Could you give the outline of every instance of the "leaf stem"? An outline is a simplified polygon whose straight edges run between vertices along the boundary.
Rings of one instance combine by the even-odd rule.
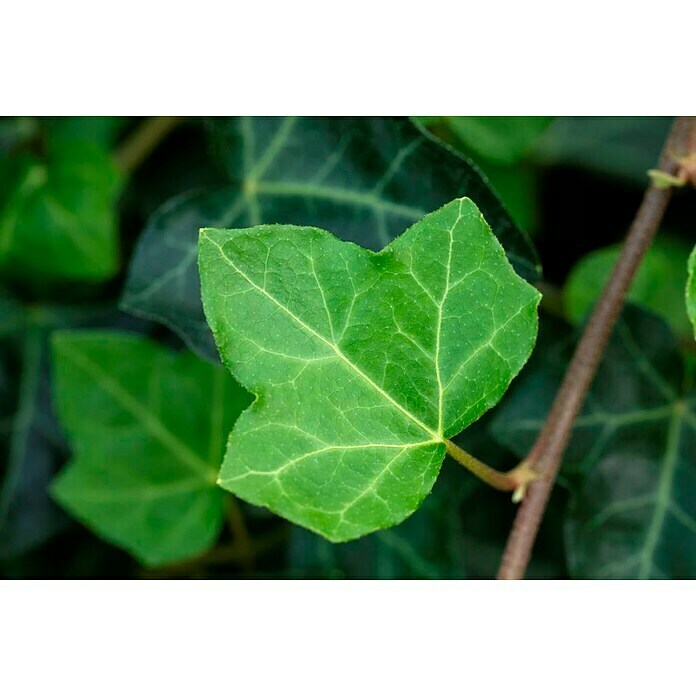
[[[152,579],[178,577],[188,577],[192,576],[205,577],[207,566],[224,566],[232,564],[241,564],[246,552],[237,541],[233,543],[216,547],[194,558],[188,560],[142,570],[142,577]],[[256,556],[262,555],[287,540],[288,531],[287,527],[283,526],[264,535],[255,538],[252,550]]]
[[[254,554],[250,536],[239,504],[236,498],[231,495],[225,495],[225,504],[226,516],[228,525],[239,551],[239,559],[241,567],[247,571],[252,571],[254,564]]]
[[[130,136],[116,151],[115,158],[118,166],[125,174],[130,175],[137,169],[167,136],[173,130],[183,121],[183,117],[172,116],[149,117],[140,124]]]
[[[542,479],[532,484],[519,509],[506,546],[498,574],[498,579],[520,579],[524,577],[537,532],[577,416],[581,409],[625,299],[628,289],[642,259],[651,244],[671,197],[672,188],[660,188],[651,183],[647,189],[604,290],[589,319],[546,420],[526,460],[529,466],[541,475]],[[696,132],[696,117],[680,117],[675,120],[660,158],[659,170],[673,177],[679,170],[679,162],[674,153],[685,153]]]
[[[529,484],[540,476],[532,471],[528,464],[524,462],[507,472],[503,472],[496,470],[477,459],[448,439],[445,444],[447,452],[452,458],[485,483],[500,491],[514,491],[513,499],[520,499]]]

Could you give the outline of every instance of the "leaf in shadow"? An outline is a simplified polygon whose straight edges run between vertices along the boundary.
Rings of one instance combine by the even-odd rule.
[[[205,362],[188,352],[175,353],[145,338],[123,332],[90,331],[86,332],[58,332],[53,338],[55,385],[58,412],[73,446],[73,459],[55,480],[51,490],[60,504],[97,534],[128,551],[146,565],[172,563],[198,555],[214,544],[223,524],[225,494],[216,484],[227,432],[251,398],[220,366]]]
[[[0,398],[2,405],[0,420],[0,459],[4,464],[0,481],[0,560],[23,554],[40,545],[66,528],[69,520],[50,498],[48,492],[49,484],[67,457],[68,449],[54,414],[48,340],[55,329],[95,324],[142,328],[144,323],[117,312],[110,307],[83,306],[35,305],[29,309],[12,300],[9,295],[4,297],[13,309],[13,333],[0,337]]]

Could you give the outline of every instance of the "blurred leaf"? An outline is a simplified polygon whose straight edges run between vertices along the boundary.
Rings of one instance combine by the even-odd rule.
[[[694,335],[696,338],[696,245],[690,255],[688,262],[688,277],[686,289],[686,303],[688,316],[693,326],[694,331]]]
[[[220,532],[224,514],[224,492],[215,485],[227,434],[241,411],[249,404],[250,398],[221,367],[204,362],[187,352],[176,354],[144,338],[124,333],[94,332],[59,332],[53,338],[56,400],[60,417],[74,446],[74,458],[52,485],[53,494],[63,507],[98,534],[124,548],[149,566],[192,558],[214,544]]]
[[[494,163],[510,165],[516,163],[524,157],[552,121],[554,117],[520,116],[449,116],[443,118],[456,137],[467,150]]]
[[[0,160],[0,273],[12,278],[42,282],[61,280],[100,280],[110,277],[117,270],[118,252],[115,207],[120,177],[109,155],[96,144],[74,141],[52,141],[48,143],[45,160],[25,151]]]
[[[67,456],[67,448],[53,411],[51,388],[48,342],[52,331],[57,327],[86,326],[92,324],[111,324],[119,326],[141,325],[137,320],[117,313],[109,306],[81,306],[35,305],[25,308],[15,301],[13,305],[16,333],[0,337],[0,463],[5,464],[0,481],[0,560],[22,554],[43,543],[65,528],[69,520],[48,496],[48,485]]]
[[[65,527],[68,519],[47,498],[46,487],[55,472],[60,459],[51,408],[48,384],[48,365],[45,340],[45,330],[39,326],[32,326],[27,330],[24,344],[16,410],[9,418],[5,436],[8,444],[7,463],[0,489],[0,559],[15,556],[42,543]]]
[[[541,138],[535,151],[535,159],[548,166],[569,165],[587,168],[606,176],[620,177],[647,186],[647,170],[655,166],[672,119],[665,117],[557,117]]]
[[[442,120],[443,116],[416,116],[412,118],[420,124],[426,128],[435,125]]]
[[[0,340],[17,335],[23,329],[26,318],[24,309],[19,301],[0,285]]]
[[[513,166],[500,166],[485,162],[479,162],[485,175],[507,208],[513,220],[520,228],[533,233],[537,226],[539,213],[539,186],[538,175],[534,169],[523,163]]]
[[[684,289],[687,278],[688,247],[679,239],[660,235],[646,254],[630,287],[628,298],[633,302],[645,306],[664,318],[678,335],[690,337],[692,332],[684,306]],[[570,274],[564,289],[564,300],[567,316],[575,325],[581,321],[600,295],[620,252],[620,245],[614,245],[590,253],[578,262]]]
[[[220,475],[220,485],[249,502],[263,506],[334,541],[346,541],[399,523],[418,508],[435,481],[446,450],[446,439],[463,430],[497,402],[526,361],[536,340],[539,293],[515,273],[503,250],[473,201],[459,198],[424,217],[378,254],[341,241],[322,229],[275,225],[239,230],[201,230],[199,259],[204,308],[225,365],[259,399],[235,424]]]
[[[532,233],[538,224],[538,171],[527,162],[520,161],[520,157],[511,151],[512,161],[502,161],[494,155],[490,158],[460,138],[452,128],[452,123],[460,119],[473,119],[478,122],[480,117],[415,117],[419,123],[432,131],[436,137],[452,146],[465,156],[475,161],[500,197],[514,221],[520,228]],[[525,139],[521,137],[530,124],[517,125],[513,122],[509,129],[511,133],[516,134],[519,144]],[[503,130],[494,118],[489,130],[494,133]],[[525,154],[536,137],[532,137],[521,153]],[[539,127],[542,131],[548,124],[549,119],[543,118],[544,124],[538,123]],[[526,117],[519,117],[522,121],[526,121]],[[474,142],[480,142],[475,137]],[[502,132],[501,137],[506,137]]]
[[[521,276],[534,280],[540,272],[531,243],[516,227],[476,167],[404,118],[252,118],[214,119],[212,129],[217,155],[225,166],[230,185],[227,189],[198,191],[174,198],[152,215],[137,247],[121,304],[127,311],[162,322],[177,331],[196,352],[211,360],[219,359],[202,311],[197,263],[198,228],[228,228],[278,222],[329,228],[341,237],[377,251],[413,222],[457,196],[469,196],[478,204]]]
[[[566,543],[571,574],[578,578],[696,578],[696,463],[692,454],[696,449],[696,391],[684,379],[684,364],[674,337],[662,320],[636,307],[628,307],[617,325],[583,409],[576,423],[562,466],[572,496],[566,522]],[[549,409],[563,373],[567,344],[545,354],[545,360],[518,382],[505,404],[497,411],[492,430],[497,439],[522,457],[527,453]]]
[[[132,237],[135,244],[150,216],[168,200],[187,191],[218,188],[226,185],[226,179],[221,173],[219,164],[214,159],[210,151],[206,120],[201,118],[189,118],[184,121],[168,135],[164,143],[159,147],[129,176],[120,205],[127,227],[124,231],[126,238]]]
[[[39,127],[37,118],[28,117],[0,117],[0,157],[11,151],[21,143],[30,139],[37,134]]]
[[[129,119],[125,117],[103,116],[89,116],[85,117],[48,117],[41,120],[50,140],[81,141],[96,143],[106,147],[111,147],[115,142],[118,136],[128,124]]]

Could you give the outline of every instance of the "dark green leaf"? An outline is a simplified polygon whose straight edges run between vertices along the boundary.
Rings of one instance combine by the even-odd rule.
[[[696,392],[685,380],[683,361],[673,335],[662,319],[630,306],[619,321],[587,400],[574,429],[563,463],[566,480],[570,487],[571,501],[566,523],[566,541],[570,571],[577,578],[696,578],[696,463],[692,455],[696,448]],[[563,368],[562,350],[547,352],[544,366],[524,375],[496,417],[493,428],[495,436],[522,456],[526,454],[557,390]]]
[[[432,487],[445,453],[445,440],[461,431],[497,402],[528,357],[536,339],[538,292],[517,276],[477,207],[468,199],[457,199],[419,221],[380,253],[370,252],[319,229],[277,225],[241,230],[201,230],[200,261],[204,307],[225,364],[258,399],[236,424],[221,472],[221,485],[249,502],[262,505],[337,542],[397,524],[417,509]]]
[[[212,132],[220,161],[224,164],[231,187],[190,193],[171,200],[152,216],[138,246],[121,303],[125,310],[160,321],[174,329],[200,354],[215,361],[218,355],[202,312],[196,257],[199,227],[241,227],[278,222],[319,226],[331,229],[342,238],[378,251],[411,223],[456,196],[467,195],[477,202],[519,273],[530,280],[538,277],[539,267],[528,239],[516,227],[475,166],[404,118],[271,118],[215,119]]]
[[[187,352],[176,354],[134,334],[95,332],[58,332],[54,337],[54,371],[58,412],[74,447],[74,459],[56,480],[52,491],[61,505],[101,536],[126,549],[147,565],[156,565],[185,559],[201,553],[214,543],[222,527],[224,494],[215,484],[226,434],[250,398],[221,367],[209,364]]]

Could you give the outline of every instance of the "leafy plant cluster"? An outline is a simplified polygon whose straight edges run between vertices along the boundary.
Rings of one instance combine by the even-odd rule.
[[[618,246],[670,122],[666,119],[488,117],[343,118],[239,117],[184,120],[130,172],[117,153],[144,125],[139,118],[0,119],[0,572],[6,577],[351,577],[467,578],[493,576],[515,511],[509,496],[480,482],[523,493],[524,459],[549,410],[577,336],[617,257]],[[530,567],[530,577],[617,578],[696,578],[696,393],[694,387],[696,304],[693,197],[678,196],[641,268],[575,428]]]

